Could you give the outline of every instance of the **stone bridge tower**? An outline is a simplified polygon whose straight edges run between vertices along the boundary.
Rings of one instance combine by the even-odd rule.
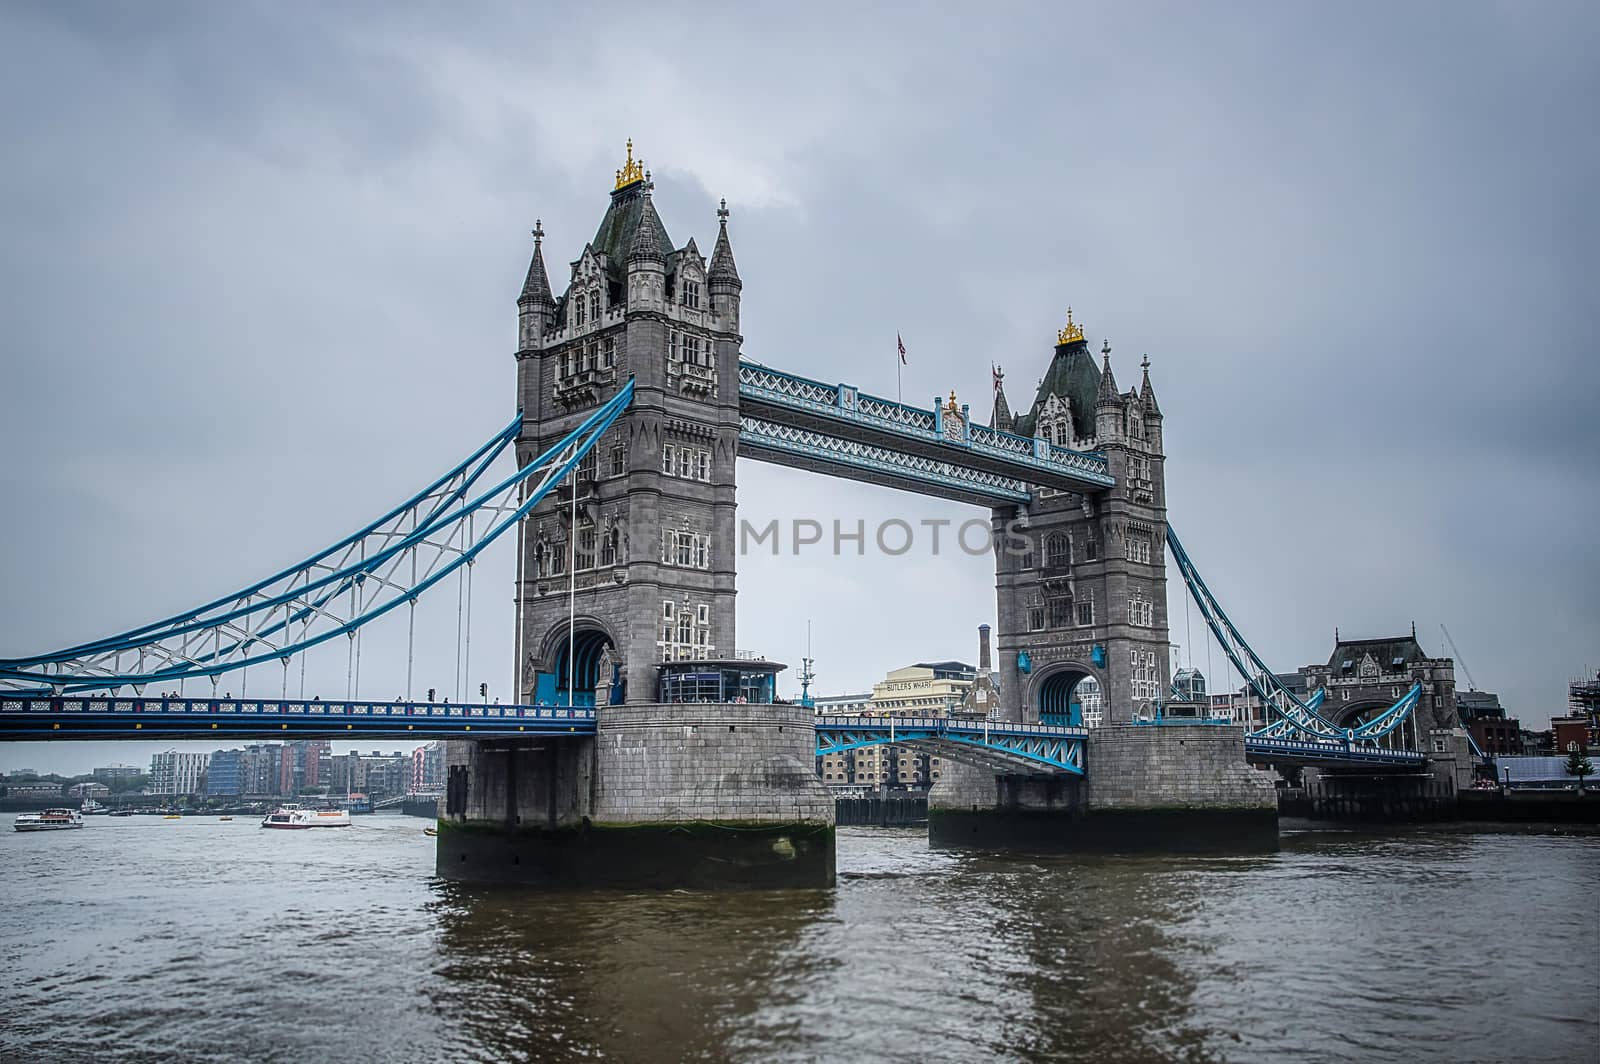
[[[739,279],[728,237],[726,207],[709,264],[692,240],[675,249],[652,201],[652,182],[630,144],[597,232],[573,262],[565,293],[554,296],[542,256],[543,227],[534,229],[535,248],[519,301],[518,392],[523,419],[518,456],[525,463],[564,436],[633,376],[635,400],[579,467],[576,528],[572,528],[572,493],[563,487],[544,500],[525,522],[517,585],[519,700],[582,704],[655,701],[658,662],[735,656],[735,461],[738,435]],[[575,619],[569,639],[569,581],[576,572]]]
[[[998,379],[992,427],[1078,450],[1104,452],[1117,484],[1107,492],[1081,493],[1038,490],[1030,507],[995,509],[997,535],[1009,527],[1022,527],[1026,548],[999,550],[997,572],[999,674],[1005,718],[1030,722],[1081,723],[1084,678],[1097,681],[1105,724],[1125,723],[1166,698],[1170,684],[1165,566],[1166,520],[1162,420],[1145,361],[1141,388],[1119,392],[1111,366],[1109,341],[1102,347],[1103,365],[1096,367],[1080,326],[1069,313],[1050,364],[1029,411],[1013,417]]]

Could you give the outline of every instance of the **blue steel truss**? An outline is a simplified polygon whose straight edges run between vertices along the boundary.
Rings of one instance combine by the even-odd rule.
[[[1266,706],[1277,716],[1250,737],[1265,742],[1303,741],[1324,744],[1329,747],[1347,746],[1369,749],[1408,720],[1421,699],[1421,684],[1414,684],[1402,698],[1375,717],[1354,728],[1340,728],[1319,715],[1324,694],[1321,690],[1308,701],[1301,699],[1285,686],[1247,643],[1215,599],[1169,524],[1166,532],[1171,555],[1205,621],[1232,664]]]
[[[739,393],[742,412],[765,423],[855,441],[911,457],[928,458],[972,471],[983,471],[1009,481],[1073,491],[1099,491],[1116,484],[1104,454],[1080,452],[1058,446],[1042,438],[1026,438],[976,424],[965,407],[957,414],[937,403],[930,409],[922,409],[872,396],[846,384],[827,384],[742,360],[739,364]],[[851,455],[835,449],[829,460],[847,469],[853,464]],[[771,438],[763,432],[752,443]],[[1009,502],[1017,500],[1003,496],[991,496]]]
[[[111,637],[30,658],[0,659],[0,689],[61,693],[132,686],[139,695],[145,685],[201,677],[215,680],[224,673],[271,661],[281,661],[341,635],[354,639],[360,627],[417,598],[463,566],[470,566],[482,550],[519,521],[568,476],[633,399],[634,383],[630,378],[612,399],[598,408],[573,431],[527,465],[484,490],[480,485],[494,459],[513,446],[520,429],[520,416],[451,471],[383,517],[312,558],[231,595],[175,617]]]
[[[911,454],[856,440],[845,439],[825,432],[778,424],[759,417],[742,415],[739,442],[742,456],[767,459],[778,464],[802,464],[847,477],[863,474],[896,486],[987,506],[1028,503],[1031,495],[1025,482],[954,461]]]
[[[1263,738],[1259,732],[1245,736],[1245,748],[1247,760],[1265,764],[1344,765],[1378,765],[1410,769],[1426,766],[1427,756],[1420,751],[1383,748],[1346,742],[1342,743],[1301,739]]]
[[[587,708],[466,703],[457,704],[258,699],[217,699],[85,697],[17,694],[0,697],[0,739],[119,739],[200,737],[261,738],[279,737],[322,738],[343,736],[371,738],[440,737],[475,738],[537,733],[545,736],[578,737],[595,734],[595,711]]]
[[[934,747],[957,759],[984,762],[1004,767],[1044,768],[1056,774],[1085,775],[1084,746],[1087,735],[1085,728],[952,719],[866,716],[821,716],[816,719],[818,757],[875,745],[894,744],[914,744]]]

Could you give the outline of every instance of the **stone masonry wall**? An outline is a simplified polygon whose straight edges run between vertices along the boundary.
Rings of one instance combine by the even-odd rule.
[[[1087,803],[1089,810],[1224,809],[1275,809],[1277,797],[1272,774],[1251,767],[1245,759],[1243,727],[1173,727],[1128,725],[1091,729],[1085,753],[1087,772]]]
[[[929,789],[927,807],[931,810],[965,810],[994,808],[999,800],[995,769],[974,765],[944,757],[941,763],[940,779]]]
[[[811,712],[798,706],[746,704],[648,705],[600,707],[597,746],[597,785],[593,820],[601,824],[707,821],[834,824],[834,800],[815,772],[815,730]]]

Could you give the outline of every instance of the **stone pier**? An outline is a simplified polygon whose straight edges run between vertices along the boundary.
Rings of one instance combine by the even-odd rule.
[[[1087,778],[1008,773],[945,762],[942,778],[929,793],[930,841],[935,845],[1008,846],[1105,851],[1228,852],[1269,850],[1277,847],[1276,796],[1273,774],[1255,769],[1246,762],[1242,728],[1217,726],[1176,727],[1124,725],[1091,729],[1085,751]]]
[[[520,882],[548,886],[655,888],[832,886],[835,874],[834,801],[814,771],[815,734],[810,711],[797,706],[756,704],[645,704],[599,707],[596,737],[552,740],[498,740],[451,743],[445,815],[439,821],[437,868],[442,877],[467,880]]]

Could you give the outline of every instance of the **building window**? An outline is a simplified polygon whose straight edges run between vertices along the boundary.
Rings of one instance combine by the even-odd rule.
[[[1071,538],[1063,532],[1050,534],[1046,541],[1046,567],[1051,568],[1065,568],[1070,564]]]
[[[591,481],[597,479],[598,456],[595,450],[591,449],[580,458],[577,468],[578,478]]]
[[[1095,561],[1098,557],[1098,542],[1093,533],[1089,532],[1085,535],[1083,543],[1084,557],[1085,561]]]
[[[1091,590],[1077,600],[1077,625],[1082,626],[1089,626],[1094,624],[1095,603],[1093,591]]]
[[[1019,569],[1024,570],[1032,570],[1035,564],[1034,543],[1032,537],[1026,537],[1022,538],[1024,545],[1020,556]]]
[[[614,338],[609,338],[604,341],[603,347],[602,362],[603,368],[610,369],[614,367],[615,363],[616,343]]]
[[[662,638],[659,645],[661,661],[704,660],[714,656],[715,649],[710,637],[710,622],[709,605],[704,603],[691,605],[686,599],[676,607],[668,600],[663,600]]]
[[[674,471],[674,447],[670,444],[662,444],[661,473],[667,475],[672,475]]]
[[[607,530],[602,541],[601,557],[600,566],[614,566],[617,562],[618,531],[614,528]]]
[[[708,569],[710,565],[710,534],[700,534],[688,531],[676,530],[663,532],[663,542],[662,561],[666,564],[687,568]]]
[[[1071,599],[1063,597],[1049,600],[1048,607],[1050,628],[1064,628],[1070,626],[1073,614],[1073,603]]]
[[[1042,631],[1045,627],[1046,612],[1043,604],[1030,606],[1028,612],[1028,627],[1030,631]]]
[[[1149,564],[1151,560],[1151,545],[1149,537],[1145,535],[1131,533],[1126,537],[1127,555],[1127,560],[1137,563]]]
[[[626,445],[620,443],[613,446],[610,458],[609,475],[613,477],[623,476],[626,471]]]
[[[601,298],[598,291],[592,291],[589,297],[589,307],[591,320],[598,322],[601,316]]]
[[[1131,687],[1132,697],[1136,700],[1155,700],[1158,696],[1159,681],[1156,666],[1156,657],[1152,650],[1131,649],[1132,682]]]
[[[551,577],[562,575],[565,571],[566,552],[564,544],[556,544],[550,552],[550,561],[549,568]]]
[[[683,305],[692,309],[698,309],[700,305],[700,285],[698,281],[685,279],[682,283],[680,294],[680,301]]]
[[[1146,596],[1144,588],[1135,587],[1131,589],[1128,604],[1128,622],[1132,625],[1142,627],[1153,627],[1153,604]]]
[[[572,313],[573,319],[572,323],[575,329],[584,325],[584,302],[581,293],[575,295],[572,301]]]
[[[592,569],[594,565],[597,539],[596,530],[592,527],[580,529],[578,535],[576,565],[579,570]]]

